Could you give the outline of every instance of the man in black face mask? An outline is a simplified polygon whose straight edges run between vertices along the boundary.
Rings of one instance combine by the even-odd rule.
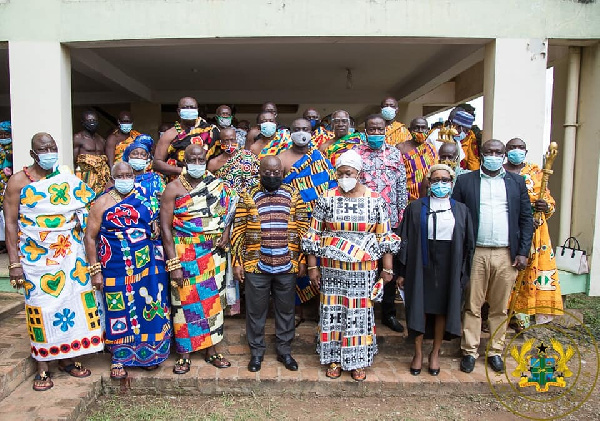
[[[76,175],[90,187],[92,188],[97,195],[105,191],[106,184],[110,179],[110,169],[108,165],[108,160],[105,154],[105,139],[97,133],[99,123],[97,114],[93,111],[87,111],[82,114],[81,124],[84,129],[77,133],[73,136],[73,150],[74,162],[76,169]]]
[[[295,288],[297,273],[306,273],[304,257],[300,250],[300,240],[308,227],[307,207],[297,191],[287,184],[282,184],[283,168],[280,159],[274,156],[266,156],[260,163],[260,184],[243,191],[237,206],[232,237],[232,253],[234,278],[246,283],[246,332],[252,355],[247,369],[252,372],[260,371],[266,346],[264,332],[270,294],[273,293],[276,332],[277,358],[289,370],[298,370],[298,364],[291,355],[291,342],[295,335],[294,316]]]

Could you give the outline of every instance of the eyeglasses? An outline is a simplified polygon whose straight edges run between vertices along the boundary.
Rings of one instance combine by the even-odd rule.
[[[434,178],[430,179],[431,184],[439,182],[447,183],[452,182],[452,178],[442,177],[440,178]]]

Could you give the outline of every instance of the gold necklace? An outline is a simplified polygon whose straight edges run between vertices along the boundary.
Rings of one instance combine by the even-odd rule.
[[[190,192],[194,189],[186,178],[184,173],[183,173],[179,175],[179,179],[184,188],[189,192]]]

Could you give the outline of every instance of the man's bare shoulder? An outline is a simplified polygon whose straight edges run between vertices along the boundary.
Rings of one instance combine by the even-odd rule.
[[[31,182],[23,170],[21,170],[11,176],[7,184],[7,190],[17,190],[15,189],[21,190],[25,186]]]
[[[109,193],[104,193],[94,201],[92,206],[91,209],[92,213],[100,212],[104,213],[103,212],[110,207],[113,202],[113,200]]]
[[[171,127],[173,128],[170,128],[166,131],[163,134],[160,138],[158,142],[162,142],[162,143],[166,142],[170,143],[173,139],[174,140],[177,135],[177,130],[175,127]]]
[[[168,183],[163,194],[163,198],[176,195],[184,190],[183,186],[179,178],[176,178],[176,179]]]

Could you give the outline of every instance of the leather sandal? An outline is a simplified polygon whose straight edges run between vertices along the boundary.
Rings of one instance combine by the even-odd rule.
[[[173,373],[176,374],[185,374],[190,371],[191,364],[191,360],[187,358],[179,358],[175,363],[175,365],[173,369]]]
[[[327,370],[326,371],[326,377],[334,379],[336,379],[340,377],[342,373],[342,368],[340,364],[336,363],[331,363]]]
[[[355,369],[351,371],[351,376],[353,380],[360,382],[365,380],[367,376],[366,375],[366,370],[363,368],[358,368],[360,369]]]
[[[59,371],[68,373],[71,377],[82,378],[88,377],[91,375],[91,371],[88,369],[83,367],[80,362],[75,362],[63,367],[59,365],[58,367]],[[79,374],[73,374],[76,370]]]
[[[110,378],[114,380],[119,380],[127,378],[128,374],[123,365],[124,364],[118,363],[114,363],[116,364],[111,364],[111,369]],[[115,374],[115,370],[123,371],[122,372],[122,374]]]
[[[45,391],[50,389],[53,387],[53,383],[50,377],[46,371],[41,372],[43,373],[39,373],[34,377],[33,390],[36,391]],[[46,384],[41,386],[35,383],[37,382],[45,382]]]
[[[227,368],[231,366],[231,363],[223,357],[223,355],[219,353],[218,353],[206,358],[205,357],[205,361],[210,364],[217,368]]]

